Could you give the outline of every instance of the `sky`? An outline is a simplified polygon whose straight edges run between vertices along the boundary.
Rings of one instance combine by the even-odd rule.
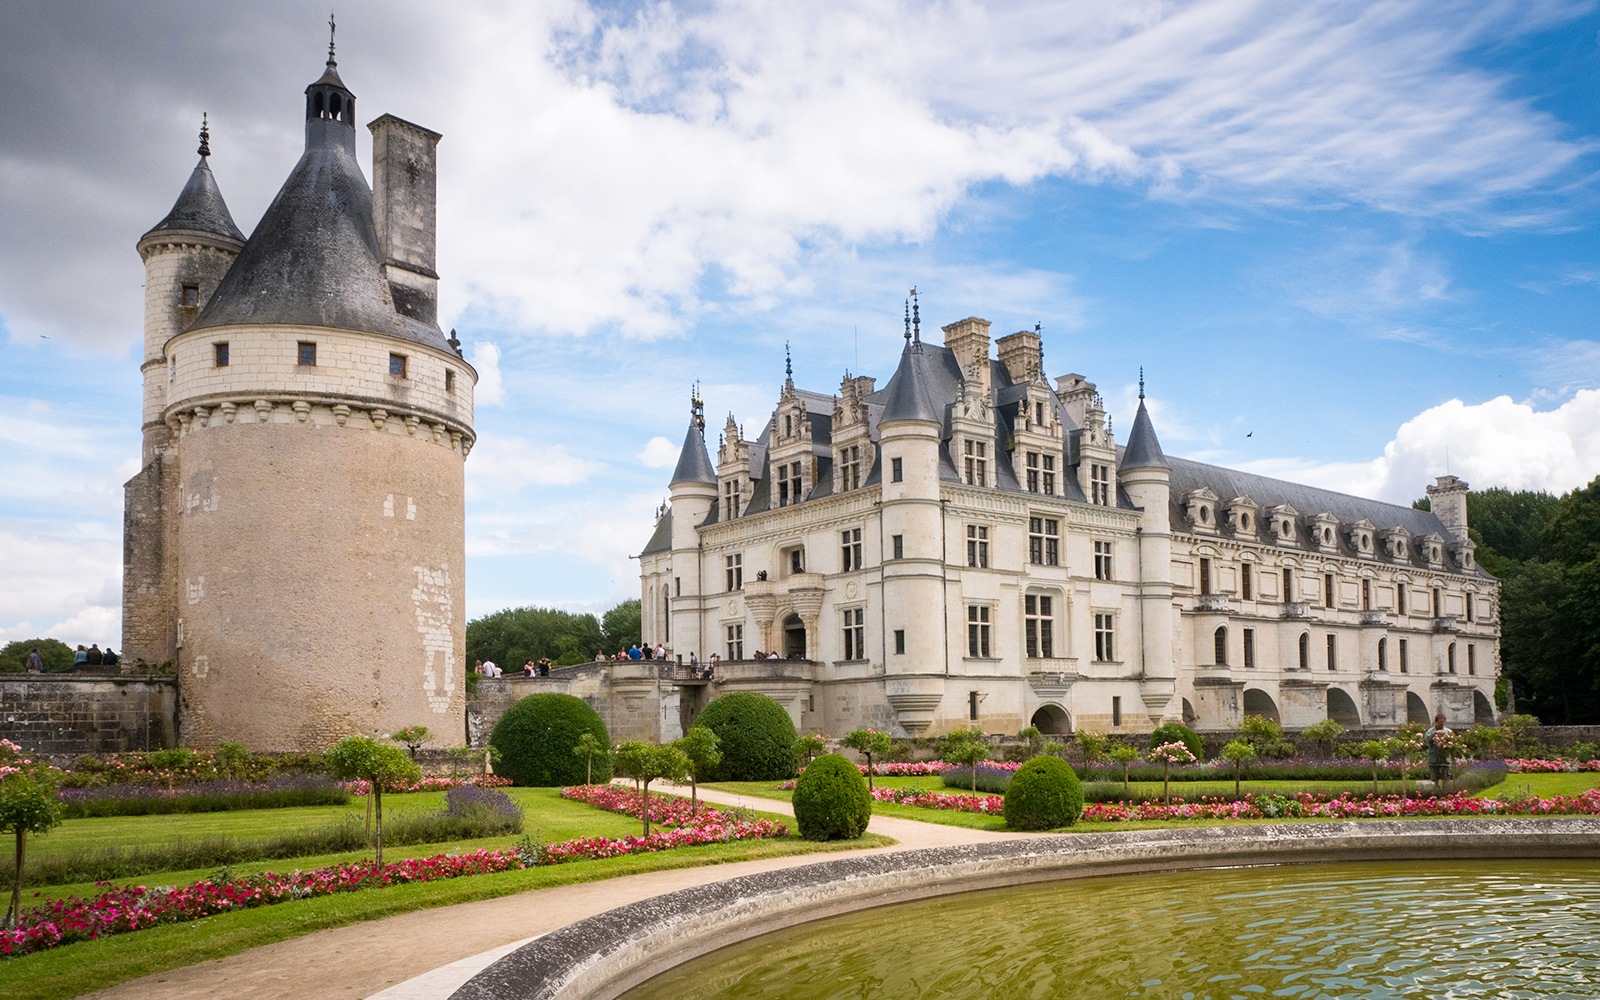
[[[468,615],[528,604],[597,612],[638,593],[636,554],[650,536],[699,380],[713,430],[732,412],[753,439],[778,399],[787,344],[800,386],[835,393],[845,370],[887,380],[898,357],[904,296],[916,285],[929,330],[973,314],[993,321],[995,336],[1041,324],[1048,375],[1081,373],[1100,386],[1116,428],[1130,428],[1141,366],[1156,429],[1167,452],[1405,504],[1446,471],[1482,487],[1568,491],[1600,472],[1600,11],[1595,0],[968,2],[649,3],[340,2],[338,66],[366,121],[389,112],[439,131],[441,322],[456,329],[478,373],[477,445],[467,463]],[[192,167],[201,112],[210,116],[213,171],[240,227],[249,233],[301,153],[302,89],[321,73],[328,33],[322,3],[12,2],[0,12],[0,634],[119,645],[122,484],[138,470],[142,268],[133,245],[168,210]],[[358,128],[358,155],[370,172],[370,136]]]

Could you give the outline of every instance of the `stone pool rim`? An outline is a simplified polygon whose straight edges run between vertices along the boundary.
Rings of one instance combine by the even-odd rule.
[[[993,888],[1085,877],[1207,868],[1368,861],[1600,858],[1600,818],[1499,818],[1346,821],[1069,834],[841,858],[738,877],[641,900],[560,928],[494,962],[451,995],[451,1000],[610,1000],[648,979],[715,950],[788,927],[881,906]]]

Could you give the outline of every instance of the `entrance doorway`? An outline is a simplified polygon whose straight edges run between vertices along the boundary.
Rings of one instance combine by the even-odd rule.
[[[1030,721],[1032,726],[1038,729],[1041,734],[1054,735],[1066,735],[1071,733],[1070,719],[1065,710],[1056,705],[1044,705],[1033,714]]]
[[[785,645],[784,652],[785,658],[796,659],[806,659],[806,632],[804,624],[798,615],[791,614],[784,622],[783,626]]]

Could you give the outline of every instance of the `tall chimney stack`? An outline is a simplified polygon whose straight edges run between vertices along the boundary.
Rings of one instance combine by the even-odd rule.
[[[437,162],[435,149],[442,135],[387,113],[367,125],[373,136],[373,216],[384,267],[397,311],[425,323],[437,324],[436,219]]]

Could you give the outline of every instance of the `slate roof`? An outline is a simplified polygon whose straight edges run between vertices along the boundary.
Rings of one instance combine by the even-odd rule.
[[[658,521],[653,534],[640,554],[641,557],[662,552],[669,551],[671,547],[671,526],[672,516],[670,508]]]
[[[690,482],[716,484],[717,480],[715,469],[710,462],[704,437],[698,421],[695,417],[691,417],[678,462],[670,483]]]
[[[1141,382],[1141,397],[1131,432],[1119,460],[1119,468],[1171,468],[1161,448],[1142,397],[1143,391]]]
[[[202,155],[169,213],[147,233],[140,240],[162,231],[179,231],[209,234],[244,243],[246,238],[235,223],[209,167],[207,156]]]
[[[883,409],[879,421],[915,420],[944,423],[947,403],[959,392],[961,373],[952,351],[944,347],[908,341],[896,371],[885,388],[868,397],[869,401],[881,403]]]

